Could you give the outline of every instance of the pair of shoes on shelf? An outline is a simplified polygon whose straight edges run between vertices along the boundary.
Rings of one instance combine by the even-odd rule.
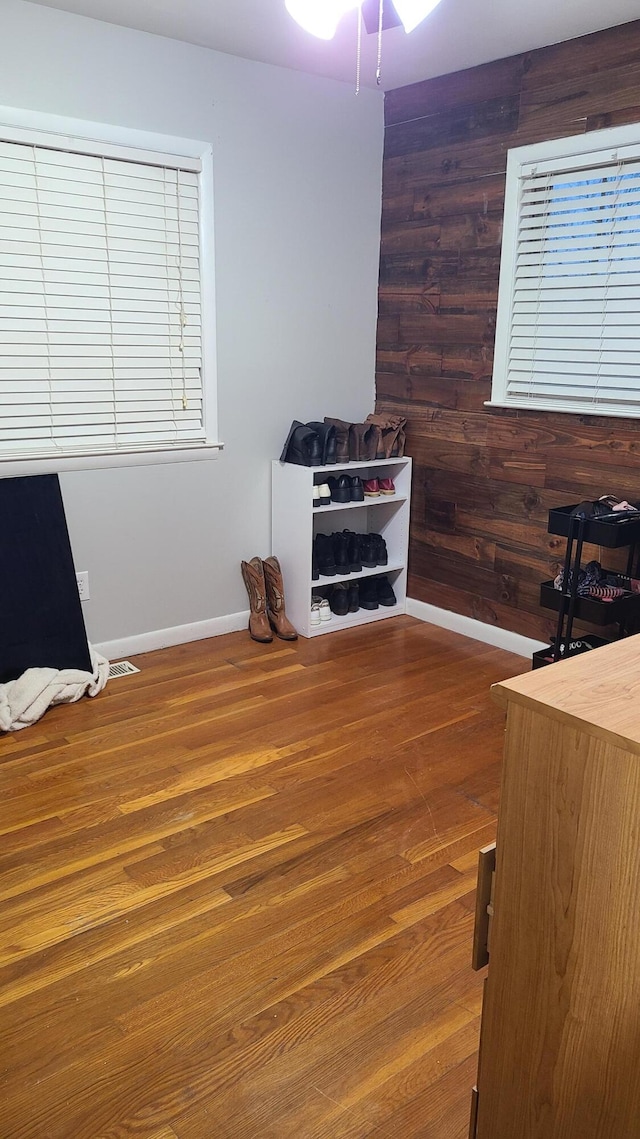
[[[351,476],[344,474],[337,477],[329,477],[328,482],[332,501],[337,503],[360,502],[364,501],[364,491],[362,479],[358,476]]]
[[[360,605],[363,609],[374,610],[380,606],[387,607],[396,606],[397,600],[387,576],[366,578],[360,582]]]
[[[376,428],[379,433],[379,440],[376,458],[402,457],[404,453],[406,438],[405,432],[406,418],[392,413],[381,412],[368,415],[367,424]]]
[[[329,600],[322,594],[313,592],[311,598],[311,614],[310,625],[316,627],[331,620],[331,610]]]
[[[361,572],[362,568],[358,538],[353,532],[343,532],[327,535],[318,533],[314,540],[314,581],[320,576],[333,577],[336,573],[345,574],[353,572]]]
[[[366,568],[374,568],[380,566],[386,566],[388,563],[388,553],[386,543],[381,534],[375,532],[359,536],[359,546],[361,555],[362,565]]]
[[[345,616],[349,613],[357,612],[360,607],[359,598],[359,582],[351,583],[338,583],[330,588],[329,602],[331,607],[332,612],[338,616]]]
[[[250,601],[249,631],[252,639],[262,643],[270,643],[273,639],[272,630],[280,639],[292,641],[297,639],[297,632],[286,616],[283,578],[279,560],[275,556],[263,560],[256,556],[248,562],[241,561],[241,571]]]
[[[279,461],[304,466],[313,466],[333,465],[337,462],[336,451],[336,432],[329,422],[323,422],[315,421],[304,424],[299,421],[294,420],[287,436],[281,456]]]
[[[331,619],[331,615],[344,616],[351,612],[357,612],[359,608],[359,583],[355,582],[349,583],[338,583],[324,588],[320,591],[312,593],[311,618],[311,624],[316,626],[322,621],[327,621]]]
[[[324,423],[335,431],[335,462],[340,464],[347,462],[366,462],[381,458],[400,457],[404,456],[406,419],[398,415],[383,412],[369,415],[364,423],[351,423],[338,419],[325,417]],[[306,426],[317,427],[316,423]]]
[[[345,616],[350,613],[354,613],[361,609],[372,611],[380,606],[391,607],[397,604],[396,596],[387,576],[366,578],[351,582],[343,582],[323,588],[321,592],[312,592],[311,625],[316,626],[323,621],[331,619],[331,613],[337,616]],[[325,616],[323,606],[331,609]]]
[[[361,572],[363,568],[373,568],[388,564],[388,554],[385,539],[378,533],[362,534],[349,530],[344,530],[330,535],[317,534],[314,540],[312,562],[312,578],[317,581],[320,576],[332,577],[338,574],[342,575]]]
[[[363,485],[363,489],[365,497],[378,497],[381,495],[395,495],[395,485],[393,479],[389,478],[376,478],[364,480]]]
[[[365,497],[362,479],[358,476],[351,476],[344,474],[337,477],[330,476],[327,480],[323,475],[314,476],[313,495],[313,507],[326,506],[332,502],[344,504],[351,502],[363,502]]]
[[[371,461],[376,458],[381,442],[381,432],[379,426],[367,422],[363,423],[351,423],[338,419],[325,417],[324,423],[335,429],[336,443],[336,463]]]

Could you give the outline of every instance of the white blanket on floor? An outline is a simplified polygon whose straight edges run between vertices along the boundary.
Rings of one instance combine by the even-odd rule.
[[[56,704],[77,702],[85,695],[95,696],[105,687],[108,678],[109,662],[90,646],[93,672],[71,669],[58,670],[53,668],[37,667],[27,669],[18,679],[0,685],[0,731],[6,732],[19,730],[35,723],[49,707]]]

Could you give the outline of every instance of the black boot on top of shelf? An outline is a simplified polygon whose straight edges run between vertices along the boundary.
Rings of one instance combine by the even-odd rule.
[[[333,425],[316,421],[312,421],[305,425],[318,434],[320,453],[320,462],[316,465],[335,465],[336,461],[336,431]]]

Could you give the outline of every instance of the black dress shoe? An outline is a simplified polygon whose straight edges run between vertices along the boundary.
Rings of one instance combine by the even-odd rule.
[[[349,612],[348,587],[346,583],[339,583],[332,587],[329,601],[332,612],[339,616],[344,616]]]
[[[364,490],[362,480],[359,476],[350,476],[350,500],[360,502],[364,501]]]
[[[337,477],[333,476],[328,479],[328,483],[331,491],[331,497],[332,501],[340,503],[347,503],[351,501],[351,481],[348,475],[341,475]]]
[[[333,549],[333,544],[330,536],[323,534],[317,534],[314,541],[314,547],[319,574],[325,576],[335,576],[336,572],[336,566]]]
[[[376,587],[377,598],[379,605],[390,607],[397,605],[397,600],[391,584],[385,576],[374,580]]]
[[[379,606],[376,582],[374,578],[367,578],[359,582],[359,603],[361,608],[368,610],[376,610]]]

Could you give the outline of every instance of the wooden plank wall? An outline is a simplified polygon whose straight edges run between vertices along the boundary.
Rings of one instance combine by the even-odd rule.
[[[548,508],[613,492],[640,500],[640,421],[484,408],[490,394],[507,150],[511,147],[640,120],[640,20],[596,34],[387,93],[377,356],[377,407],[407,415],[408,451],[415,463],[409,596],[533,637],[546,639],[554,628],[553,617],[539,606],[539,582],[556,575],[564,541],[546,534]]]

